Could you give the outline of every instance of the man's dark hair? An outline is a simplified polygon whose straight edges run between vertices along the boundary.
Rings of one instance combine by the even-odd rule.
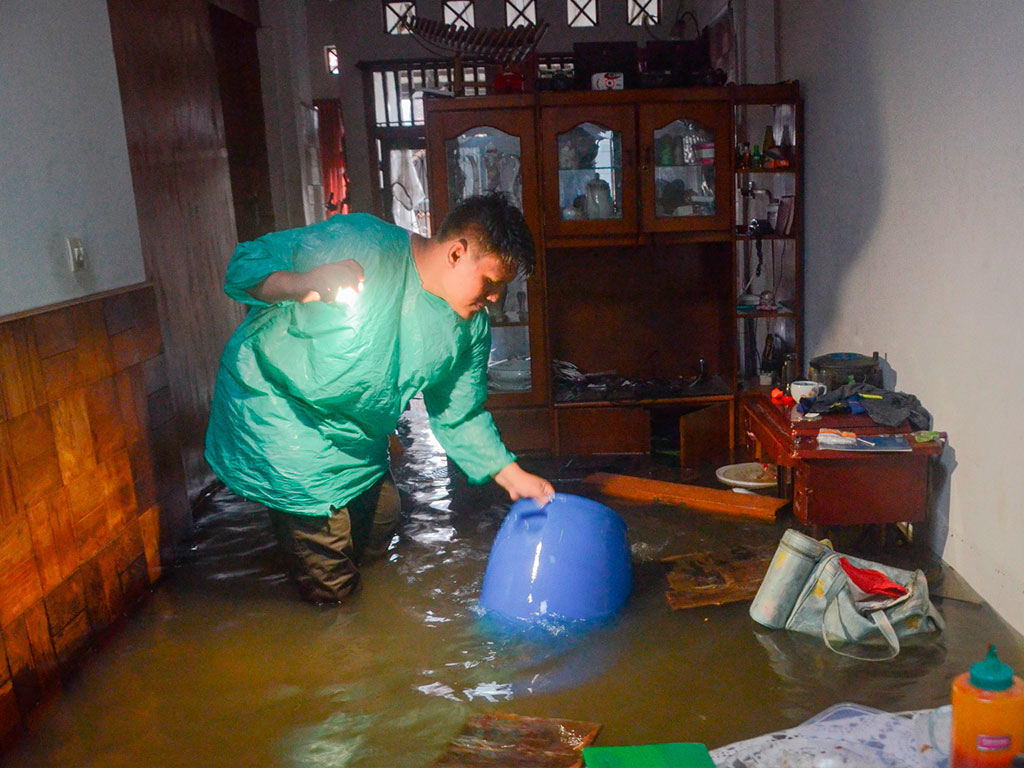
[[[535,266],[535,252],[533,239],[522,212],[501,193],[467,197],[453,208],[444,219],[436,235],[442,241],[464,237],[473,238],[484,253],[494,253],[503,264],[517,273],[528,277],[533,273]]]

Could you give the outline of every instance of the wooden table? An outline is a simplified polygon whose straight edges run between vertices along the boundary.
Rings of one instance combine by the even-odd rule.
[[[801,523],[818,526],[874,524],[919,521],[925,518],[928,498],[930,459],[942,452],[943,444],[939,441],[915,443],[908,423],[892,428],[876,424],[866,414],[824,415],[815,421],[796,419],[795,406],[776,405],[765,392],[753,391],[743,394],[740,400],[741,434],[752,457],[780,465],[780,491],[792,497],[794,514]],[[820,428],[835,428],[865,436],[882,434],[905,433],[912,450],[908,452],[867,452],[819,450],[815,437]]]

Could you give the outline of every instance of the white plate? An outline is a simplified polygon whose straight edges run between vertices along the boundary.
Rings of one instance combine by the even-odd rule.
[[[734,487],[750,489],[758,489],[771,488],[777,486],[777,466],[769,464],[767,470],[763,469],[765,465],[759,462],[749,462],[724,466],[716,469],[716,476],[722,483]]]
[[[531,383],[529,380],[517,382],[509,382],[493,379],[488,379],[488,389],[493,392],[514,392],[529,391],[531,388]]]
[[[515,384],[529,381],[531,373],[529,359],[511,358],[490,364],[487,371],[489,380],[506,384]]]

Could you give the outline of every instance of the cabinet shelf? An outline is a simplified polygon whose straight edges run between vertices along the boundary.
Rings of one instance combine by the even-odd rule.
[[[529,321],[500,321],[492,319],[490,322],[490,327],[529,327]]]
[[[796,240],[796,234],[791,233],[789,234],[765,234],[760,237],[761,241],[774,240]],[[745,234],[737,234],[735,237],[737,241],[749,241],[754,242],[759,238]]]
[[[735,175],[760,174],[792,174],[796,172],[796,167],[792,165],[784,168],[767,168],[755,169],[751,168],[735,169]]]
[[[736,310],[734,313],[737,319],[756,318],[767,318],[790,319],[794,319],[798,317],[798,313],[791,311],[745,310]]]
[[[588,166],[573,168],[559,168],[559,173],[577,173],[583,171],[613,171],[617,172],[621,171],[621,165],[610,165],[608,166]]]

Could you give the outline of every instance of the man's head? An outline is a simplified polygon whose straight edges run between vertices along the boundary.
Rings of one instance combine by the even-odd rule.
[[[445,281],[444,296],[455,312],[467,319],[487,304],[496,301],[508,283],[519,274],[529,276],[533,272],[535,261],[533,240],[522,213],[501,195],[467,197],[446,216],[434,238],[437,243],[445,248],[446,262],[450,268]]]

